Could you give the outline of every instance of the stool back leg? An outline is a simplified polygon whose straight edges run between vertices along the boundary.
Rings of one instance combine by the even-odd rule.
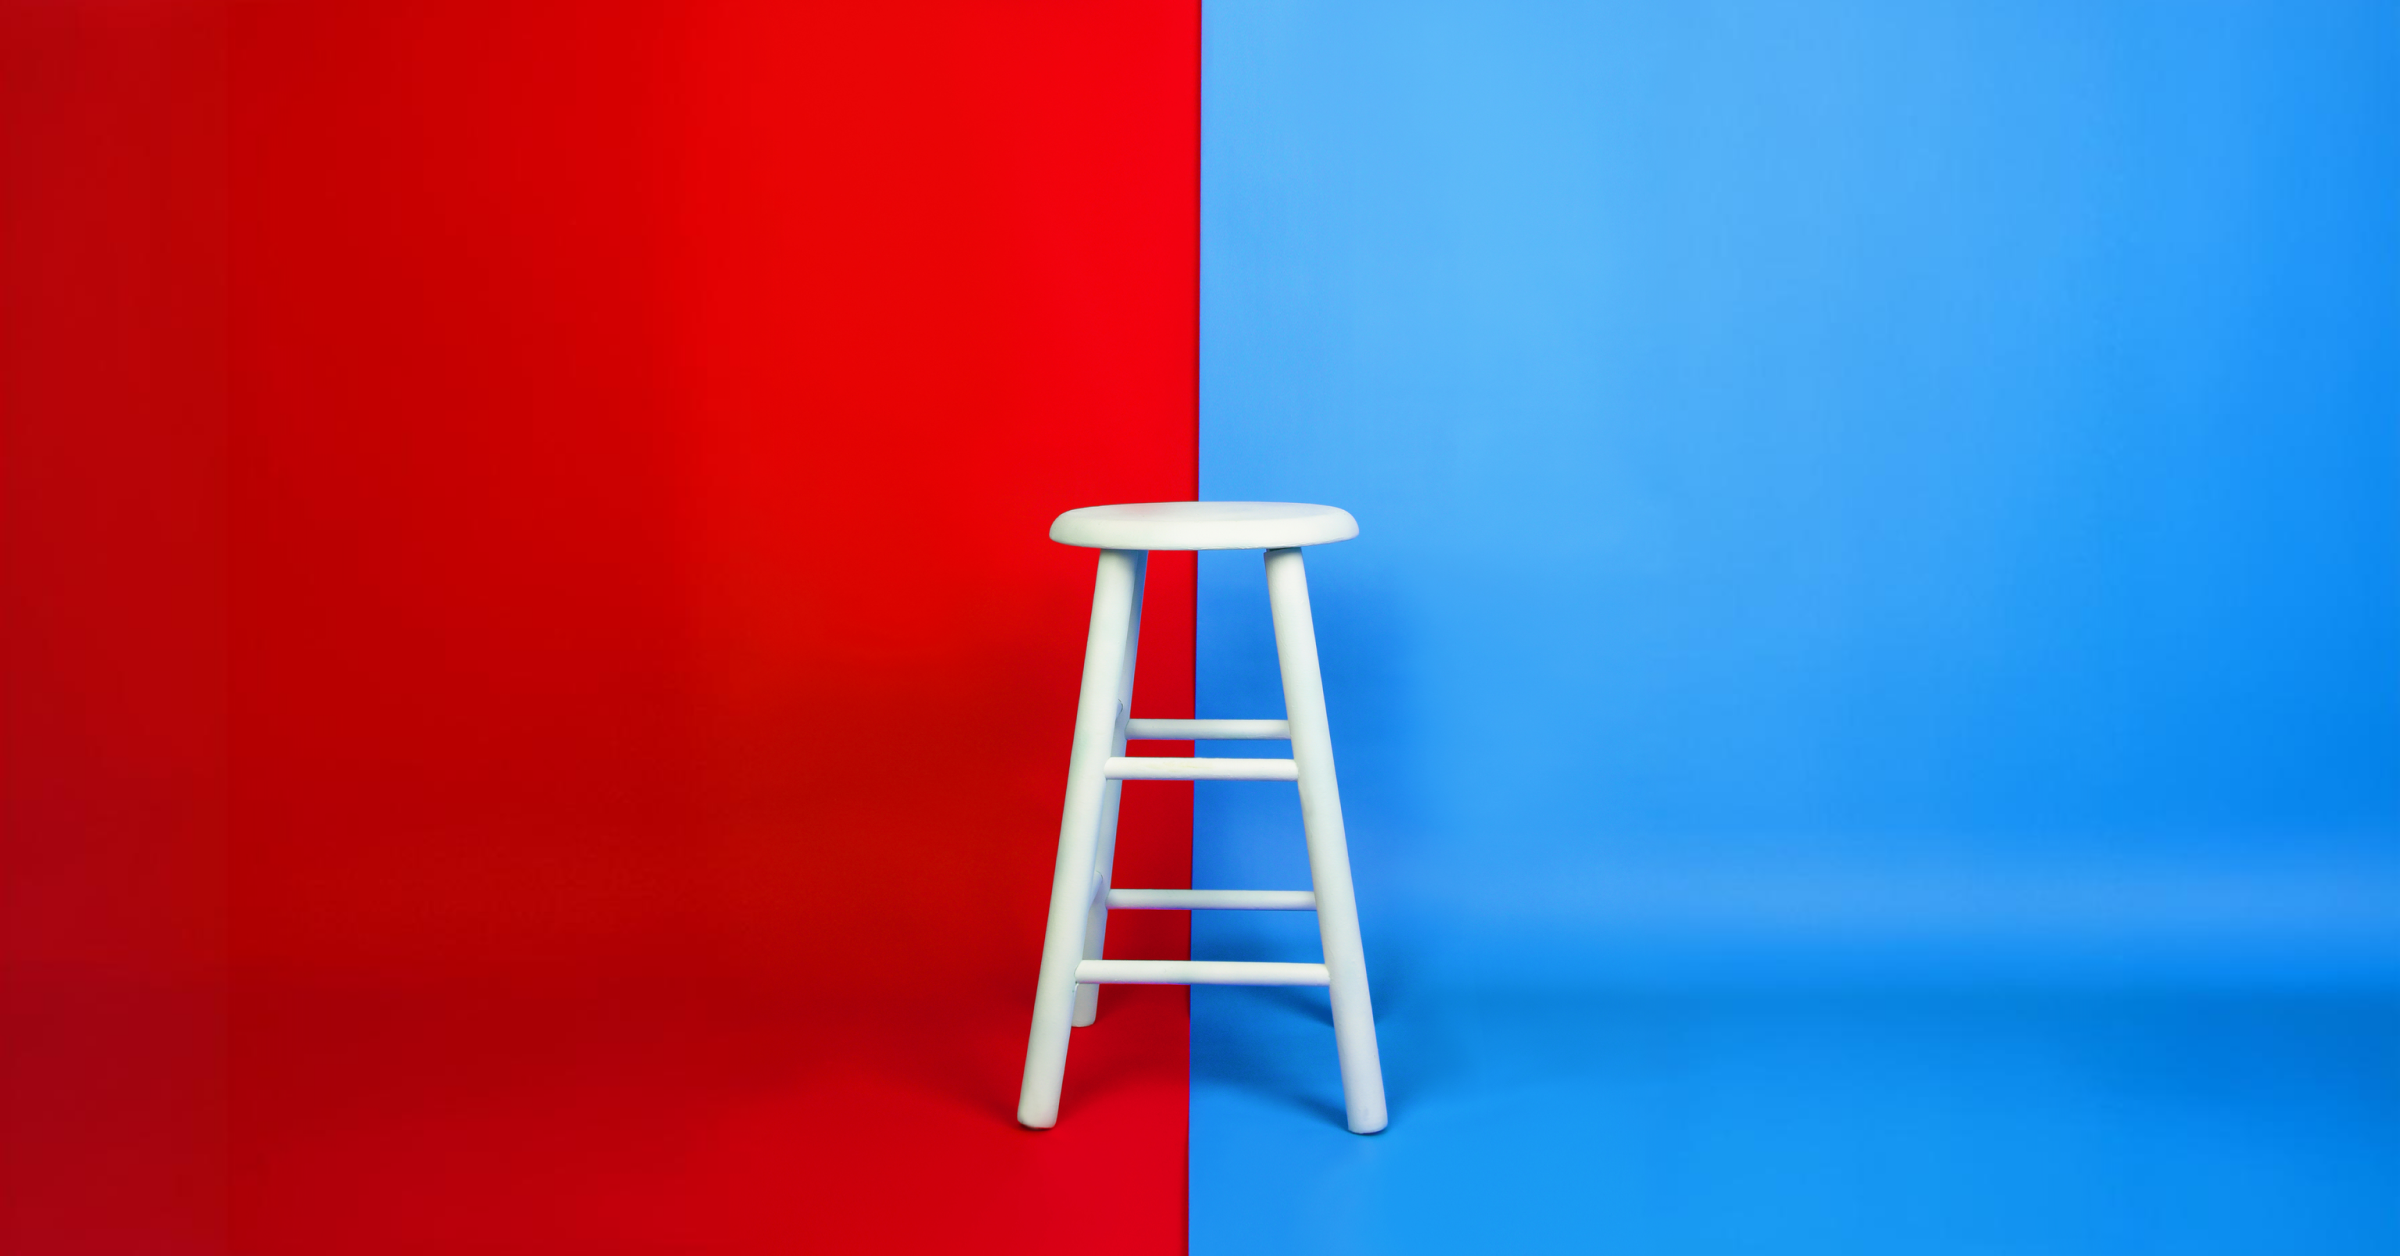
[[[1108,910],[1105,897],[1113,879],[1113,859],[1123,781],[1110,780],[1106,783],[1097,843],[1092,896],[1081,955],[1086,959],[1103,959]],[[1131,695],[1135,676],[1146,573],[1146,560],[1136,571],[1110,750],[1109,756],[1124,756]],[[1090,1026],[1096,1019],[1099,984],[1079,984],[1072,1023],[1076,1027]]]
[[[1103,550],[1098,559],[1094,598],[1067,782],[1053,886],[1018,1113],[1019,1123],[1037,1129],[1055,1125],[1077,993],[1075,970],[1083,956],[1103,812],[1107,798],[1106,761],[1122,733],[1121,696],[1129,683],[1137,606],[1147,555],[1139,551]]]
[[[1267,550],[1265,568],[1324,957],[1330,978],[1329,993],[1349,1130],[1362,1134],[1379,1132],[1388,1122],[1376,1037],[1310,604],[1300,548]]]

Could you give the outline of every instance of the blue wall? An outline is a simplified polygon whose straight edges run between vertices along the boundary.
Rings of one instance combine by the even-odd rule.
[[[2093,1031],[2077,1011],[1990,1013],[2039,1060],[2097,1050],[2218,1059],[2223,1079],[2194,1093],[2233,1129],[2308,1130],[2240,1162],[2157,1175],[2161,1202],[2209,1193],[2214,1173],[2334,1181],[2338,1199],[2268,1195],[2189,1222],[2180,1250],[2212,1250],[2303,1206],[2329,1227],[2316,1251],[2400,1243],[2400,1211],[2337,1186],[2399,1176],[2400,1069],[2338,1064],[2400,1055],[2389,993],[2400,980],[2400,12],[2392,3],[1208,3],[1204,41],[1202,495],[1335,502],[1360,517],[1361,538],[1310,554],[1334,725],[1396,1096],[1390,1144],[1277,1158],[1330,1126],[1330,1047],[1298,995],[1195,992],[1194,1248],[1258,1238],[1203,1197],[1258,1189],[1270,1163],[1300,1216],[1350,1215],[1379,1173],[1460,1174],[1463,1141],[1393,1150],[1518,1060],[1591,1059],[1612,998],[1759,988],[1944,991],[2179,991],[2158,1025]],[[1280,707],[1256,556],[1206,555],[1201,578],[1200,712],[1254,716]],[[1228,784],[1200,790],[1195,885],[1305,885],[1288,790]],[[2001,1107],[2058,1113],[2067,1162],[2173,1157],[2141,1130],[2090,1127],[2110,1094],[2034,1089]],[[1292,958],[1314,946],[1306,919],[1201,918],[1195,954]],[[1626,1214],[1614,1238],[1660,1250],[1779,1250],[1701,1226],[1699,1203]],[[2049,1250],[2130,1250],[2114,1220],[2140,1193],[2054,1212],[2090,1222],[2016,1237]],[[1909,1052],[1869,1024],[1947,1033],[1959,1018],[1879,1004],[1826,1059]],[[2324,1036],[2258,1045],[2254,998],[2325,997]],[[1770,1041],[1820,1023],[1807,1001],[1708,1009]],[[2237,1077],[2311,1067],[2367,1089],[2297,1096],[2244,1090]],[[1404,1233],[1442,1234],[1442,1192],[1398,1190]],[[1952,1181],[1965,1208],[1987,1163],[1963,1153]],[[2005,1098],[2008,1082],[1961,1073],[1940,1084]],[[1922,1102],[1894,1118],[1923,1158]],[[1872,1245],[1834,1219],[1825,1250]],[[1744,1180],[1733,1151],[1692,1170]],[[2358,1112],[2319,1131],[2293,1111]]]

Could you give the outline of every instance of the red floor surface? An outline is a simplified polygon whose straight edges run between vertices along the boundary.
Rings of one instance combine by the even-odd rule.
[[[1077,1037],[1068,1102],[1059,1127],[1043,1134],[1018,1129],[1012,1115],[1025,1026],[1025,993],[920,982],[880,1006],[823,1008],[796,997],[747,999],[646,989],[534,1000],[280,992],[280,1013],[244,1016],[252,1059],[274,1067],[245,1072],[235,1094],[241,1125],[237,1230],[247,1252],[1056,1251],[1069,1224],[1097,1251],[1182,1251],[1186,1067],[1184,991],[1154,987],[1128,991]]]

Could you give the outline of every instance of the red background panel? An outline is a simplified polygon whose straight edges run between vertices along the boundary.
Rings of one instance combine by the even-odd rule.
[[[128,14],[74,10],[11,28],[62,46],[112,30],[125,47],[192,26],[175,78],[147,78],[150,97],[75,79],[143,178],[172,167],[148,131],[199,128],[197,193],[87,179],[44,236],[9,255],[55,281],[10,297],[12,341],[98,264],[61,257],[49,240],[88,240],[93,258],[219,204],[216,233],[184,247],[219,284],[128,279],[123,305],[189,314],[190,326],[56,331],[43,391],[11,390],[11,472],[58,487],[11,508],[11,606],[22,597],[76,608],[10,631],[12,745],[47,745],[63,765],[10,776],[12,846],[44,844],[64,870],[34,897],[112,901],[135,864],[193,906],[189,938],[154,922],[122,965],[129,981],[184,981],[190,1024],[134,1048],[90,1020],[80,1056],[11,1061],[18,1090],[100,1092],[106,1072],[229,1074],[209,1042],[230,1042],[230,1122],[171,1145],[93,1153],[164,1197],[200,1170],[187,1228],[245,1251],[899,1250],[1053,1244],[1060,1211],[1123,1250],[1180,1249],[1183,1235],[1185,1000],[1180,989],[1110,990],[1099,1026],[1079,1033],[1060,1127],[1017,1129],[1012,1114],[1062,785],[1092,556],[1044,538],[1048,518],[1075,504],[1194,496],[1198,12],[1189,4],[250,4]],[[88,811],[132,798],[70,714],[122,741],[126,726],[158,727],[152,790],[201,819],[125,818],[112,848],[40,809],[46,782],[81,780]],[[1187,555],[1154,563],[1137,701],[1144,714],[1189,714],[1193,570]],[[1186,885],[1189,787],[1129,790],[1119,883]],[[17,928],[18,988],[86,989],[62,924]],[[159,1251],[105,1209],[62,1206],[20,1222],[18,1236]],[[82,150],[44,113],[12,122],[11,185],[76,165]],[[12,1196],[71,1122],[11,1106]],[[90,501],[169,479],[145,534],[102,536]],[[1183,955],[1180,915],[1142,914],[1112,929],[1111,954]],[[23,678],[65,672],[117,687],[109,708]],[[156,96],[161,80],[217,107],[215,131]],[[165,364],[135,386],[114,359],[135,351]],[[115,592],[74,583],[97,563]]]
[[[0,1252],[27,1256],[210,1250],[225,1230],[226,458],[225,82],[222,14],[198,8],[0,4]]]

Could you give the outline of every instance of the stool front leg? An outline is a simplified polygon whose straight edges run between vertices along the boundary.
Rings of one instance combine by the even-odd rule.
[[[1043,952],[1018,1111],[1020,1124],[1043,1130],[1056,1124],[1068,1045],[1078,1000],[1075,966],[1083,959],[1100,881],[1098,857],[1111,789],[1105,775],[1107,759],[1122,746],[1124,695],[1130,690],[1146,554],[1140,551],[1104,550],[1100,555]]]
[[[1108,915],[1106,896],[1113,880],[1113,858],[1123,784],[1122,780],[1109,780],[1106,786],[1094,873],[1094,887],[1086,925],[1082,958],[1103,959]],[[1100,985],[1084,982],[1078,986],[1072,1025],[1079,1028],[1095,1023]],[[1121,756],[1124,751],[1124,738],[1119,735],[1112,750],[1112,756]]]
[[[1329,975],[1329,994],[1349,1130],[1362,1134],[1381,1131],[1388,1120],[1374,1024],[1310,604],[1300,549],[1267,550],[1265,568],[1324,958]]]
[[[1103,958],[1108,914],[1106,895],[1113,878],[1113,862],[1123,781],[1110,779],[1106,784],[1094,872],[1094,882],[1082,956],[1087,959]],[[1125,754],[1131,695],[1135,677],[1146,577],[1146,552],[1135,576],[1109,754],[1113,757]],[[1100,985],[1086,982],[1078,987],[1072,1024],[1079,1028],[1095,1023]]]

